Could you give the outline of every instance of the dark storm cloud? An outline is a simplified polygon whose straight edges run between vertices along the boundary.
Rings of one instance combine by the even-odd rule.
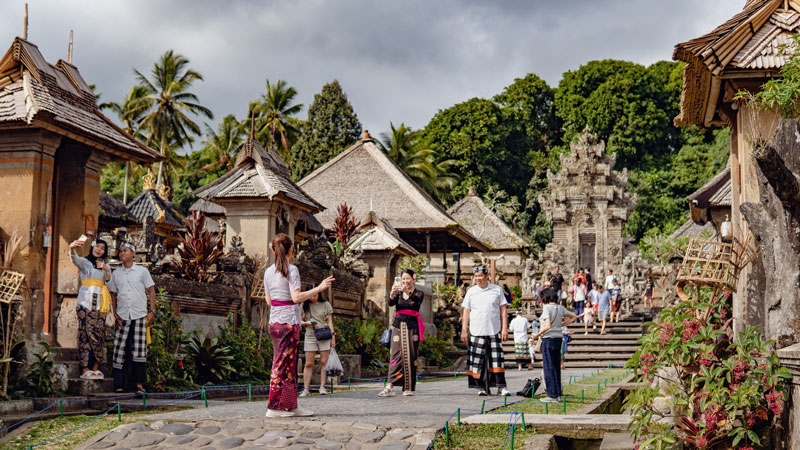
[[[646,64],[670,58],[674,44],[703,34],[741,10],[744,0],[679,0],[658,3],[651,0],[467,1],[400,1],[310,0],[282,2],[196,0],[192,1],[30,1],[30,38],[51,62],[66,57],[68,29],[75,29],[75,63],[89,82],[97,85],[105,100],[119,100],[135,81],[132,68],[148,73],[157,57],[169,48],[185,55],[206,80],[194,88],[201,101],[215,112],[215,122],[227,113],[244,114],[248,102],[264,92],[265,79],[285,79],[299,91],[299,101],[308,106],[323,84],[338,78],[364,125],[375,135],[387,130],[390,121],[423,127],[436,111],[477,96],[490,98],[518,77],[534,71],[555,87],[564,73],[592,59],[619,58]],[[4,1],[0,41],[8,44],[21,30],[23,0]]]

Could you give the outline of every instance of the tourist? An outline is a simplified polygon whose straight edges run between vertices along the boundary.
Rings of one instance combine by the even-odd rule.
[[[653,303],[654,283],[651,275],[648,275],[646,279],[645,291],[642,297],[644,301],[644,306],[647,307],[649,301],[649,305],[652,309],[653,305],[654,307]]]
[[[304,369],[304,389],[299,396],[304,397],[310,395],[310,386],[316,354],[319,353],[321,369],[319,395],[326,395],[327,391],[325,387],[327,379],[325,369],[331,349],[335,347],[335,335],[333,323],[333,309],[331,304],[321,292],[316,293],[302,304],[303,312],[301,326],[306,327],[304,341],[305,362]],[[330,333],[330,339],[317,340],[317,330],[321,330],[320,333]],[[306,291],[314,292],[314,285],[309,283],[306,287]]]
[[[99,239],[93,242],[89,254],[86,258],[78,256],[76,249],[83,247],[86,238],[83,236],[69,245],[71,261],[79,268],[80,286],[77,299],[78,339],[78,345],[81,373],[80,378],[89,379],[104,379],[103,373],[99,369],[100,365],[104,363],[106,351],[104,345],[105,323],[105,317],[111,302],[111,297],[106,284],[112,278],[108,265],[104,263],[107,255],[107,243]]]
[[[613,281],[617,280],[616,279],[616,276],[614,274],[612,269],[609,269],[606,276],[604,285],[606,289],[606,290],[610,290],[613,286]]]
[[[266,302],[269,307],[269,332],[273,347],[273,361],[271,373],[267,417],[312,416],[313,412],[300,408],[297,401],[296,371],[297,355],[300,333],[300,311],[297,304],[303,302],[328,289],[334,280],[333,276],[326,278],[315,288],[302,292],[299,271],[293,264],[294,256],[294,247],[290,238],[285,233],[279,233],[272,240],[269,245],[274,257],[275,263],[267,268],[263,278]]]
[[[611,314],[610,323],[618,322],[621,314],[622,298],[621,293],[621,289],[615,277],[612,281],[612,286],[609,291],[611,296]]]
[[[112,362],[115,392],[123,392],[135,384],[136,393],[143,394],[147,371],[147,345],[146,341],[147,329],[155,320],[156,302],[154,283],[148,270],[144,267],[135,265],[133,261],[136,249],[133,244],[126,242],[120,245],[119,256],[122,266],[112,272],[109,285],[113,306],[116,332]]]
[[[503,291],[507,304],[510,305],[513,303],[513,295],[510,290],[507,284],[503,284]]]
[[[550,279],[552,289],[554,290],[558,298],[562,298],[562,288],[564,281],[564,277],[560,272],[560,268],[555,266],[555,272]]]
[[[581,314],[576,315],[576,318],[582,320],[584,324],[584,335],[588,335],[588,326],[592,324],[593,330],[596,329],[595,315],[595,308],[593,304],[594,300],[589,300],[589,304],[586,306]],[[596,294],[598,292],[593,289],[592,293]]]
[[[591,268],[587,267],[584,270],[585,283],[587,290],[592,290],[593,288],[593,281],[590,269]]]
[[[579,280],[575,280],[575,284],[573,292],[573,302],[574,306],[575,314],[579,316],[583,314],[584,309],[586,301],[586,297],[587,291],[586,287],[582,284],[582,280],[578,279]],[[579,320],[583,320],[582,318]]]
[[[532,336],[539,332],[539,327],[537,318],[534,316],[531,321],[531,333],[528,337],[528,346],[530,354],[530,362],[528,370],[533,370],[535,362],[535,341]]]
[[[540,319],[540,330],[532,338],[537,339],[542,338],[541,350],[542,354],[545,389],[548,395],[540,401],[552,403],[558,402],[562,394],[561,373],[561,367],[560,360],[563,337],[561,327],[571,322],[576,316],[557,303],[557,297],[553,291],[543,292],[543,300],[545,304]]]
[[[502,342],[508,339],[507,324],[507,306],[501,287],[488,282],[488,268],[484,265],[473,266],[474,285],[468,290],[463,302],[461,341],[469,346],[466,372],[468,377],[468,387],[478,389],[480,395],[484,396],[491,393],[491,387],[499,388],[502,396],[510,394],[506,387]]]
[[[522,311],[518,311],[514,319],[509,324],[509,333],[513,332],[514,339],[515,353],[518,367],[518,371],[521,371],[523,364],[530,358],[528,346],[529,335],[528,331],[531,327],[531,325],[523,315]]]
[[[416,385],[418,348],[423,339],[424,327],[419,311],[424,299],[424,293],[416,288],[414,283],[416,276],[413,270],[405,269],[401,274],[400,283],[393,284],[389,297],[388,307],[396,307],[396,312],[391,327],[391,339],[389,373],[387,387],[377,395],[381,397],[394,396],[394,386],[402,386],[404,396],[412,396]]]
[[[604,335],[606,331],[606,324],[609,317],[611,296],[609,291],[605,290],[604,286],[598,286],[598,290],[594,301],[597,303],[597,311],[598,321],[601,321],[601,330],[600,334]]]

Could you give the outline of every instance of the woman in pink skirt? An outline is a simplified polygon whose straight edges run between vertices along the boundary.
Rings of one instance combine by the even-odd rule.
[[[291,239],[285,234],[279,232],[269,244],[276,262],[265,271],[264,284],[266,301],[270,308],[269,332],[273,345],[274,355],[270,383],[267,417],[312,416],[313,412],[300,408],[297,401],[296,370],[297,355],[301,325],[300,309],[298,304],[326,290],[334,280],[333,276],[326,278],[317,287],[302,293],[300,289],[301,283],[298,268],[293,265],[294,249]]]

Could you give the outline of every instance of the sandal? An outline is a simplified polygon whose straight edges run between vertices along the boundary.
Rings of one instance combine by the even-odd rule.
[[[380,397],[391,397],[396,395],[392,386],[387,386],[387,387],[377,395]]]
[[[124,393],[124,389],[120,388],[118,388],[113,392],[118,393]]]
[[[135,393],[138,394],[145,394],[146,392],[146,390],[142,387],[137,387]]]
[[[102,372],[98,370],[94,371],[90,371],[91,374],[89,378],[92,379],[99,380],[103,380],[104,378],[104,376]]]
[[[84,379],[92,379],[94,372],[90,370],[89,371],[83,372],[80,376],[79,378]]]

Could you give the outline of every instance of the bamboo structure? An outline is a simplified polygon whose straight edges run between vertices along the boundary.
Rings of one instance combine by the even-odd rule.
[[[17,331],[16,327],[19,317],[19,309],[21,305],[21,301],[14,301],[20,297],[17,294],[24,283],[24,275],[19,273],[6,270],[0,276],[0,344],[2,344],[2,353],[0,353],[0,378],[2,378],[2,385],[0,385],[0,394],[5,395],[7,391],[9,371],[12,360],[11,356],[12,350],[17,343]],[[23,289],[22,292],[27,294],[27,289]]]

